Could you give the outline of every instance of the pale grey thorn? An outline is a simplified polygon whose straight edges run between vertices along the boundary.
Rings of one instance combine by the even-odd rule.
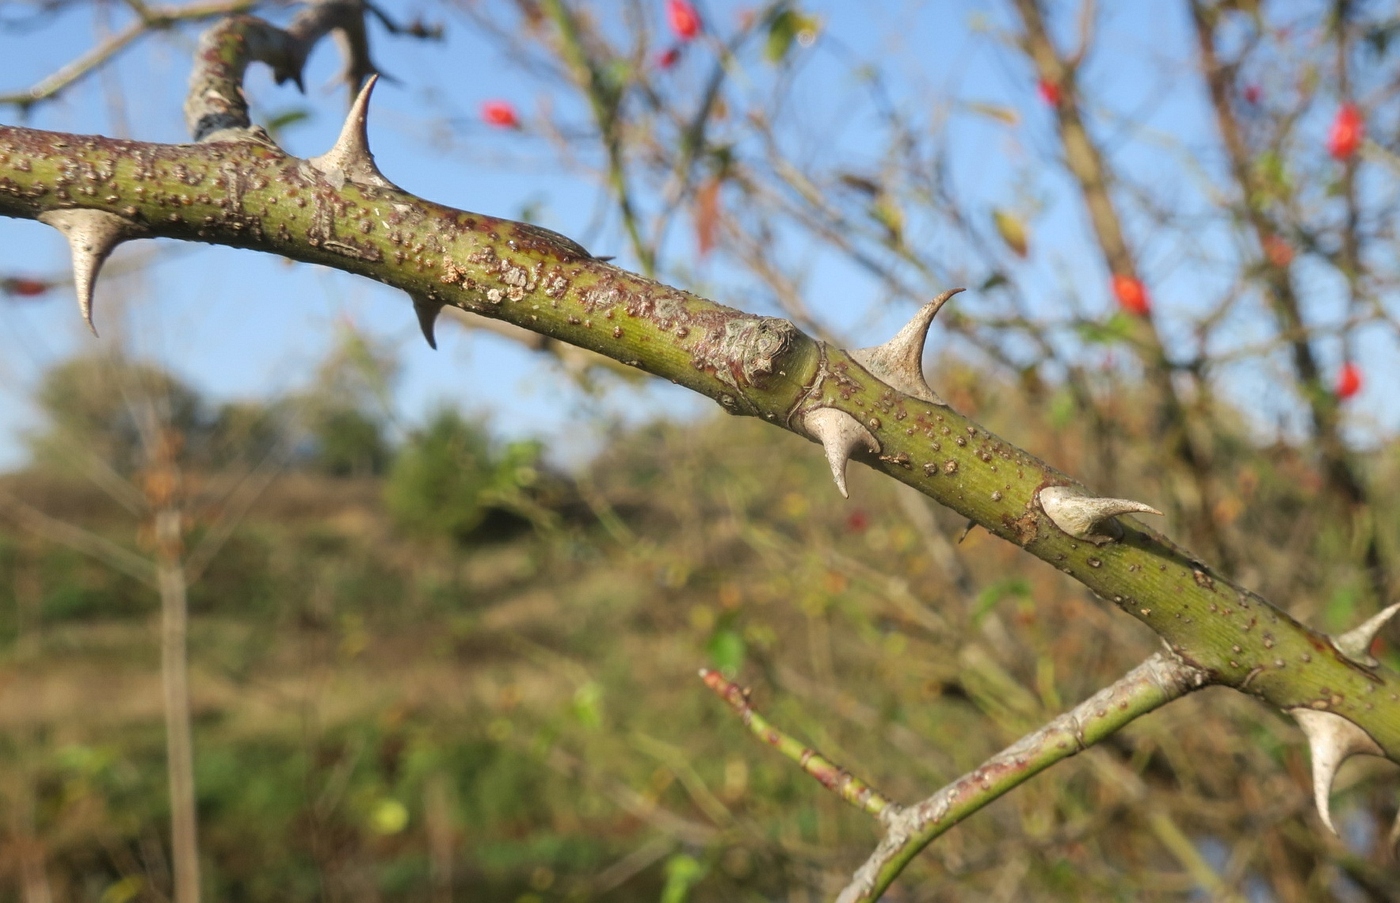
[[[1040,506],[1058,528],[1074,537],[1091,541],[1105,538],[1105,529],[1109,538],[1119,538],[1122,528],[1112,518],[1122,514],[1135,513],[1162,515],[1160,511],[1144,503],[1126,499],[1092,497],[1071,486],[1053,486],[1040,490],[1039,495]]]
[[[890,340],[882,345],[858,349],[850,352],[851,356],[882,382],[908,395],[934,404],[947,405],[927,383],[923,372],[922,361],[927,335],[933,320],[941,308],[951,298],[965,289],[955,288],[944,292],[922,307],[906,325]]]
[[[810,411],[802,417],[802,426],[807,433],[822,444],[837,487],[843,498],[849,498],[845,476],[847,461],[858,448],[863,447],[874,454],[879,454],[880,446],[873,434],[850,414],[834,408],[822,407]]]
[[[104,262],[113,250],[124,241],[145,235],[147,231],[136,222],[106,211],[87,209],[63,209],[40,213],[37,219],[59,230],[69,242],[76,295],[81,315],[93,334],[97,335],[93,319],[93,295],[96,279]]]
[[[1352,630],[1332,638],[1335,647],[1349,658],[1368,667],[1374,668],[1381,664],[1368,652],[1377,634],[1400,610],[1400,603],[1396,603],[1383,610]]]
[[[446,304],[423,295],[410,294],[421,330],[428,344],[434,350],[438,349],[435,337],[435,323],[441,310]]]
[[[369,102],[379,75],[372,75],[365,82],[352,105],[339,137],[331,149],[324,154],[308,160],[309,165],[325,175],[339,188],[347,181],[358,184],[386,188],[394,186],[380,172],[374,162],[367,138],[367,119]]]
[[[1295,719],[1308,739],[1311,755],[1314,801],[1322,821],[1333,833],[1337,833],[1330,814],[1330,791],[1340,765],[1351,756],[1363,754],[1367,755],[1384,756],[1384,752],[1374,739],[1355,723],[1332,712],[1298,707],[1287,710]]]

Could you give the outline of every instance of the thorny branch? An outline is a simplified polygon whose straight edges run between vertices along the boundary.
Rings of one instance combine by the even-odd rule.
[[[1070,478],[954,411],[923,380],[920,359],[931,321],[951,292],[933,301],[886,345],[849,352],[805,335],[787,321],[750,315],[612,267],[563,236],[533,226],[443,207],[401,191],[377,170],[368,147],[366,118],[373,79],[359,95],[335,148],[308,161],[287,155],[249,122],[240,80],[249,61],[268,61],[279,80],[297,80],[309,37],[337,29],[350,48],[352,83],[374,71],[363,45],[363,5],[333,1],[313,7],[284,32],[251,17],[229,18],[203,39],[187,111],[198,145],[170,146],[0,126],[0,215],[40,220],[61,229],[72,244],[78,296],[86,314],[102,260],[123,240],[159,236],[254,248],[363,275],[407,291],[429,340],[437,312],[450,305],[577,345],[701,392],[732,413],[757,416],[821,443],[840,489],[851,457],[905,483],[1060,569],[1157,632],[1170,650],[924,802],[903,811],[844,899],[870,899],[925,843],[999,793],[1192,688],[1212,683],[1240,689],[1294,715],[1310,738],[1317,803],[1325,822],[1331,778],[1345,757],[1364,752],[1400,761],[1400,676],[1381,669],[1366,651],[1372,637],[1399,605],[1345,635],[1330,638],[1305,626],[1156,533],[1115,517],[1147,506],[1128,500],[1096,499]],[[358,9],[358,25],[342,15]]]

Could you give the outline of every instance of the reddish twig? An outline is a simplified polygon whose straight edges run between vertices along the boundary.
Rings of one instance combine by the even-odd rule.
[[[799,765],[801,769],[843,800],[861,810],[886,822],[902,811],[900,806],[814,749],[778,729],[756,712],[750,703],[748,690],[726,679],[716,671],[701,668],[699,674],[706,685],[738,714],[745,727],[762,741]]]

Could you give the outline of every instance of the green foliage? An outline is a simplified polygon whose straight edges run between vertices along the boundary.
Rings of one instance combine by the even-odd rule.
[[[373,341],[349,325],[341,329],[332,352],[320,366],[311,387],[293,402],[302,413],[310,439],[309,460],[318,471],[334,476],[376,476],[385,472],[392,457],[387,432],[390,421],[392,391],[400,368],[394,353],[388,346]]]
[[[980,623],[983,619],[1002,599],[1010,597],[1029,602],[1032,596],[1030,582],[1022,577],[1010,577],[989,585],[979,593],[972,614],[973,624]]]
[[[38,466],[71,469],[74,456],[92,455],[109,464],[119,473],[131,474],[145,462],[143,436],[150,436],[157,425],[168,425],[197,440],[207,434],[208,424],[202,402],[196,391],[162,368],[116,354],[75,357],[46,372],[35,398],[47,422],[43,430],[29,437],[32,461]]]
[[[405,528],[421,536],[468,540],[481,524],[491,506],[506,504],[538,482],[541,447],[537,442],[514,442],[497,453],[486,430],[452,409],[443,409],[434,414],[425,428],[410,438],[396,458],[386,485],[386,499],[389,509]]]
[[[678,853],[668,858],[664,868],[666,881],[660,899],[662,903],[685,903],[690,897],[691,888],[703,878],[705,871],[703,864],[688,854]]]
[[[271,112],[266,119],[264,126],[274,142],[283,143],[286,134],[292,127],[308,120],[311,115],[308,108],[301,106],[294,106]]]
[[[59,364],[47,373],[35,397],[46,424],[28,439],[34,466],[61,474],[82,472],[91,460],[129,477],[146,463],[146,444],[158,429],[173,428],[181,438],[184,464],[200,468],[252,467],[277,454],[335,476],[369,476],[384,473],[392,456],[384,404],[394,369],[393,360],[352,333],[328,358],[308,392],[283,400],[226,402],[213,410],[194,388],[157,366],[116,355],[81,356]]]
[[[1086,321],[1076,324],[1076,330],[1083,340],[1092,344],[1113,344],[1125,341],[1132,335],[1132,319],[1126,314],[1120,311],[1116,311],[1103,322]]]
[[[793,734],[902,801],[912,801],[1004,746],[1023,731],[1088,695],[1155,648],[1155,638],[1088,599],[1078,585],[963,523],[936,513],[928,535],[865,468],[851,467],[851,501],[840,499],[820,452],[809,443],[741,417],[693,425],[650,424],[619,436],[586,471],[593,508],[559,506],[557,529],[519,532],[464,555],[449,535],[493,507],[552,499],[537,447],[494,445],[476,422],[441,411],[407,442],[388,476],[349,481],[312,472],[289,475],[268,490],[191,591],[198,814],[209,898],[247,903],[302,903],[340,894],[395,903],[434,900],[724,903],[819,889],[860,862],[873,838],[869,819],[840,803],[753,737],[695,678],[695,668],[710,664],[753,688],[753,704]],[[151,851],[168,829],[150,588],[0,525],[0,660],[8,667],[0,807],[16,812],[26,786],[56,899],[112,900],[162,872]],[[1296,816],[1263,824],[1235,802],[1250,793],[1292,813],[1308,806],[1306,761],[1297,754],[1296,734],[1258,706],[1190,698],[1134,725],[1131,739],[1069,762],[958,830],[967,849],[998,849],[952,868],[936,856],[920,857],[906,886],[935,888],[950,903],[995,898],[1012,855],[1022,862],[1016,899],[1175,900],[1191,890],[1141,812],[1171,819],[1187,838],[1259,838],[1299,854]],[[1343,627],[1370,613],[1356,593],[1359,571],[1345,563],[1346,535],[1312,514],[1318,485],[1307,458],[1285,447],[1262,455],[1242,436],[1218,437],[1216,466],[1238,476],[1220,507],[1233,512],[1247,559],[1282,561],[1302,618]],[[964,395],[993,428],[1056,460],[1103,461],[1082,421],[953,370],[939,384]],[[99,492],[27,496],[87,528],[130,543],[131,519],[115,520]],[[614,887],[597,877],[636,851],[654,851],[641,871]],[[638,812],[685,819],[710,834],[671,838]],[[1130,393],[1119,422],[1125,448],[1150,414]],[[1155,487],[1145,458],[1121,454],[1120,481]],[[1378,452],[1375,484],[1392,500],[1400,456]],[[1338,815],[1370,819],[1374,806],[1361,794],[1337,796]],[[214,418],[232,424],[283,415],[275,404]],[[39,492],[46,484],[12,477],[14,492]],[[1150,890],[1164,872],[1187,891]],[[393,497],[406,492],[412,537]],[[0,850],[12,847],[12,823],[0,823]],[[1399,542],[1393,523],[1380,523],[1387,543]]]
[[[742,635],[730,626],[720,626],[714,632],[706,645],[706,651],[712,666],[732,678],[739,673],[745,659],[746,645]]]
[[[215,468],[238,465],[255,466],[293,442],[294,430],[291,413],[286,404],[239,401],[221,404],[213,416],[209,431],[208,463]]]
[[[391,454],[380,424],[364,412],[350,408],[332,408],[320,412],[313,422],[312,433],[315,443],[312,459],[317,469],[332,476],[351,477],[375,476],[384,472],[391,458]]]
[[[800,39],[805,47],[813,44],[820,29],[820,22],[817,18],[792,7],[782,7],[774,13],[769,21],[764,47],[764,56],[767,61],[775,64],[783,62],[787,57],[794,43]]]

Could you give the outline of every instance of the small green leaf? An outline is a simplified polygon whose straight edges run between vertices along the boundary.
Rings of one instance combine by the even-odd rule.
[[[888,195],[880,195],[871,206],[869,210],[870,216],[885,228],[891,241],[896,245],[902,245],[903,239],[904,217],[902,211]]]
[[[1357,612],[1359,594],[1355,586],[1342,586],[1333,592],[1326,605],[1323,622],[1335,631],[1346,631],[1364,619]]]
[[[1031,595],[1030,583],[1025,579],[1020,577],[1013,577],[996,582],[988,586],[979,594],[972,615],[973,625],[979,624],[983,617],[1003,599],[1009,596],[1029,600]]]
[[[1067,427],[1072,421],[1077,411],[1077,407],[1073,393],[1066,389],[1061,389],[1052,397],[1049,408],[1049,415],[1052,426],[1058,431]]]
[[[1255,189],[1252,198],[1256,206],[1263,206],[1271,201],[1289,196],[1293,190],[1293,185],[1284,157],[1272,150],[1261,153],[1253,162],[1253,178]]]
[[[575,717],[586,727],[590,729],[598,729],[602,724],[602,709],[603,691],[601,686],[595,681],[587,681],[576,689],[572,702],[572,707]]]
[[[1105,321],[1101,322],[1095,322],[1087,321],[1077,324],[1076,329],[1082,339],[1092,344],[1113,344],[1127,339],[1131,336],[1132,322],[1128,315],[1120,311],[1116,312]]]
[[[783,10],[774,16],[769,26],[764,49],[764,56],[767,61],[775,64],[780,62],[786,57],[796,37],[796,14],[791,10]]]
[[[746,651],[746,644],[742,636],[736,631],[727,627],[714,631],[707,645],[706,651],[716,669],[729,676],[737,674],[744,662]]]
[[[307,120],[311,117],[308,109],[301,107],[296,107],[272,113],[264,127],[274,141],[279,141],[289,127]]]
[[[100,898],[101,903],[127,903],[140,895],[145,883],[143,877],[138,875],[128,875],[106,888]]]
[[[697,859],[685,853],[676,853],[669,858],[664,867],[666,879],[659,903],[685,903],[689,899],[691,890],[704,876],[706,869]]]
[[[372,828],[378,835],[387,836],[397,834],[404,830],[409,820],[409,813],[404,804],[395,799],[386,798],[377,802],[371,812],[369,821]]]
[[[795,42],[805,46],[811,46],[820,30],[820,20],[813,16],[806,15],[789,7],[778,12],[770,21],[764,49],[764,56],[767,61],[773,64],[781,63],[787,56]]]
[[[994,224],[1002,240],[1018,257],[1025,258],[1029,252],[1029,235],[1028,230],[1023,221],[1016,215],[1008,211],[1000,209],[993,209],[992,214]]]
[[[983,282],[980,287],[980,291],[985,292],[1009,284],[1009,280],[1005,273],[999,271],[995,271],[988,276]]]

